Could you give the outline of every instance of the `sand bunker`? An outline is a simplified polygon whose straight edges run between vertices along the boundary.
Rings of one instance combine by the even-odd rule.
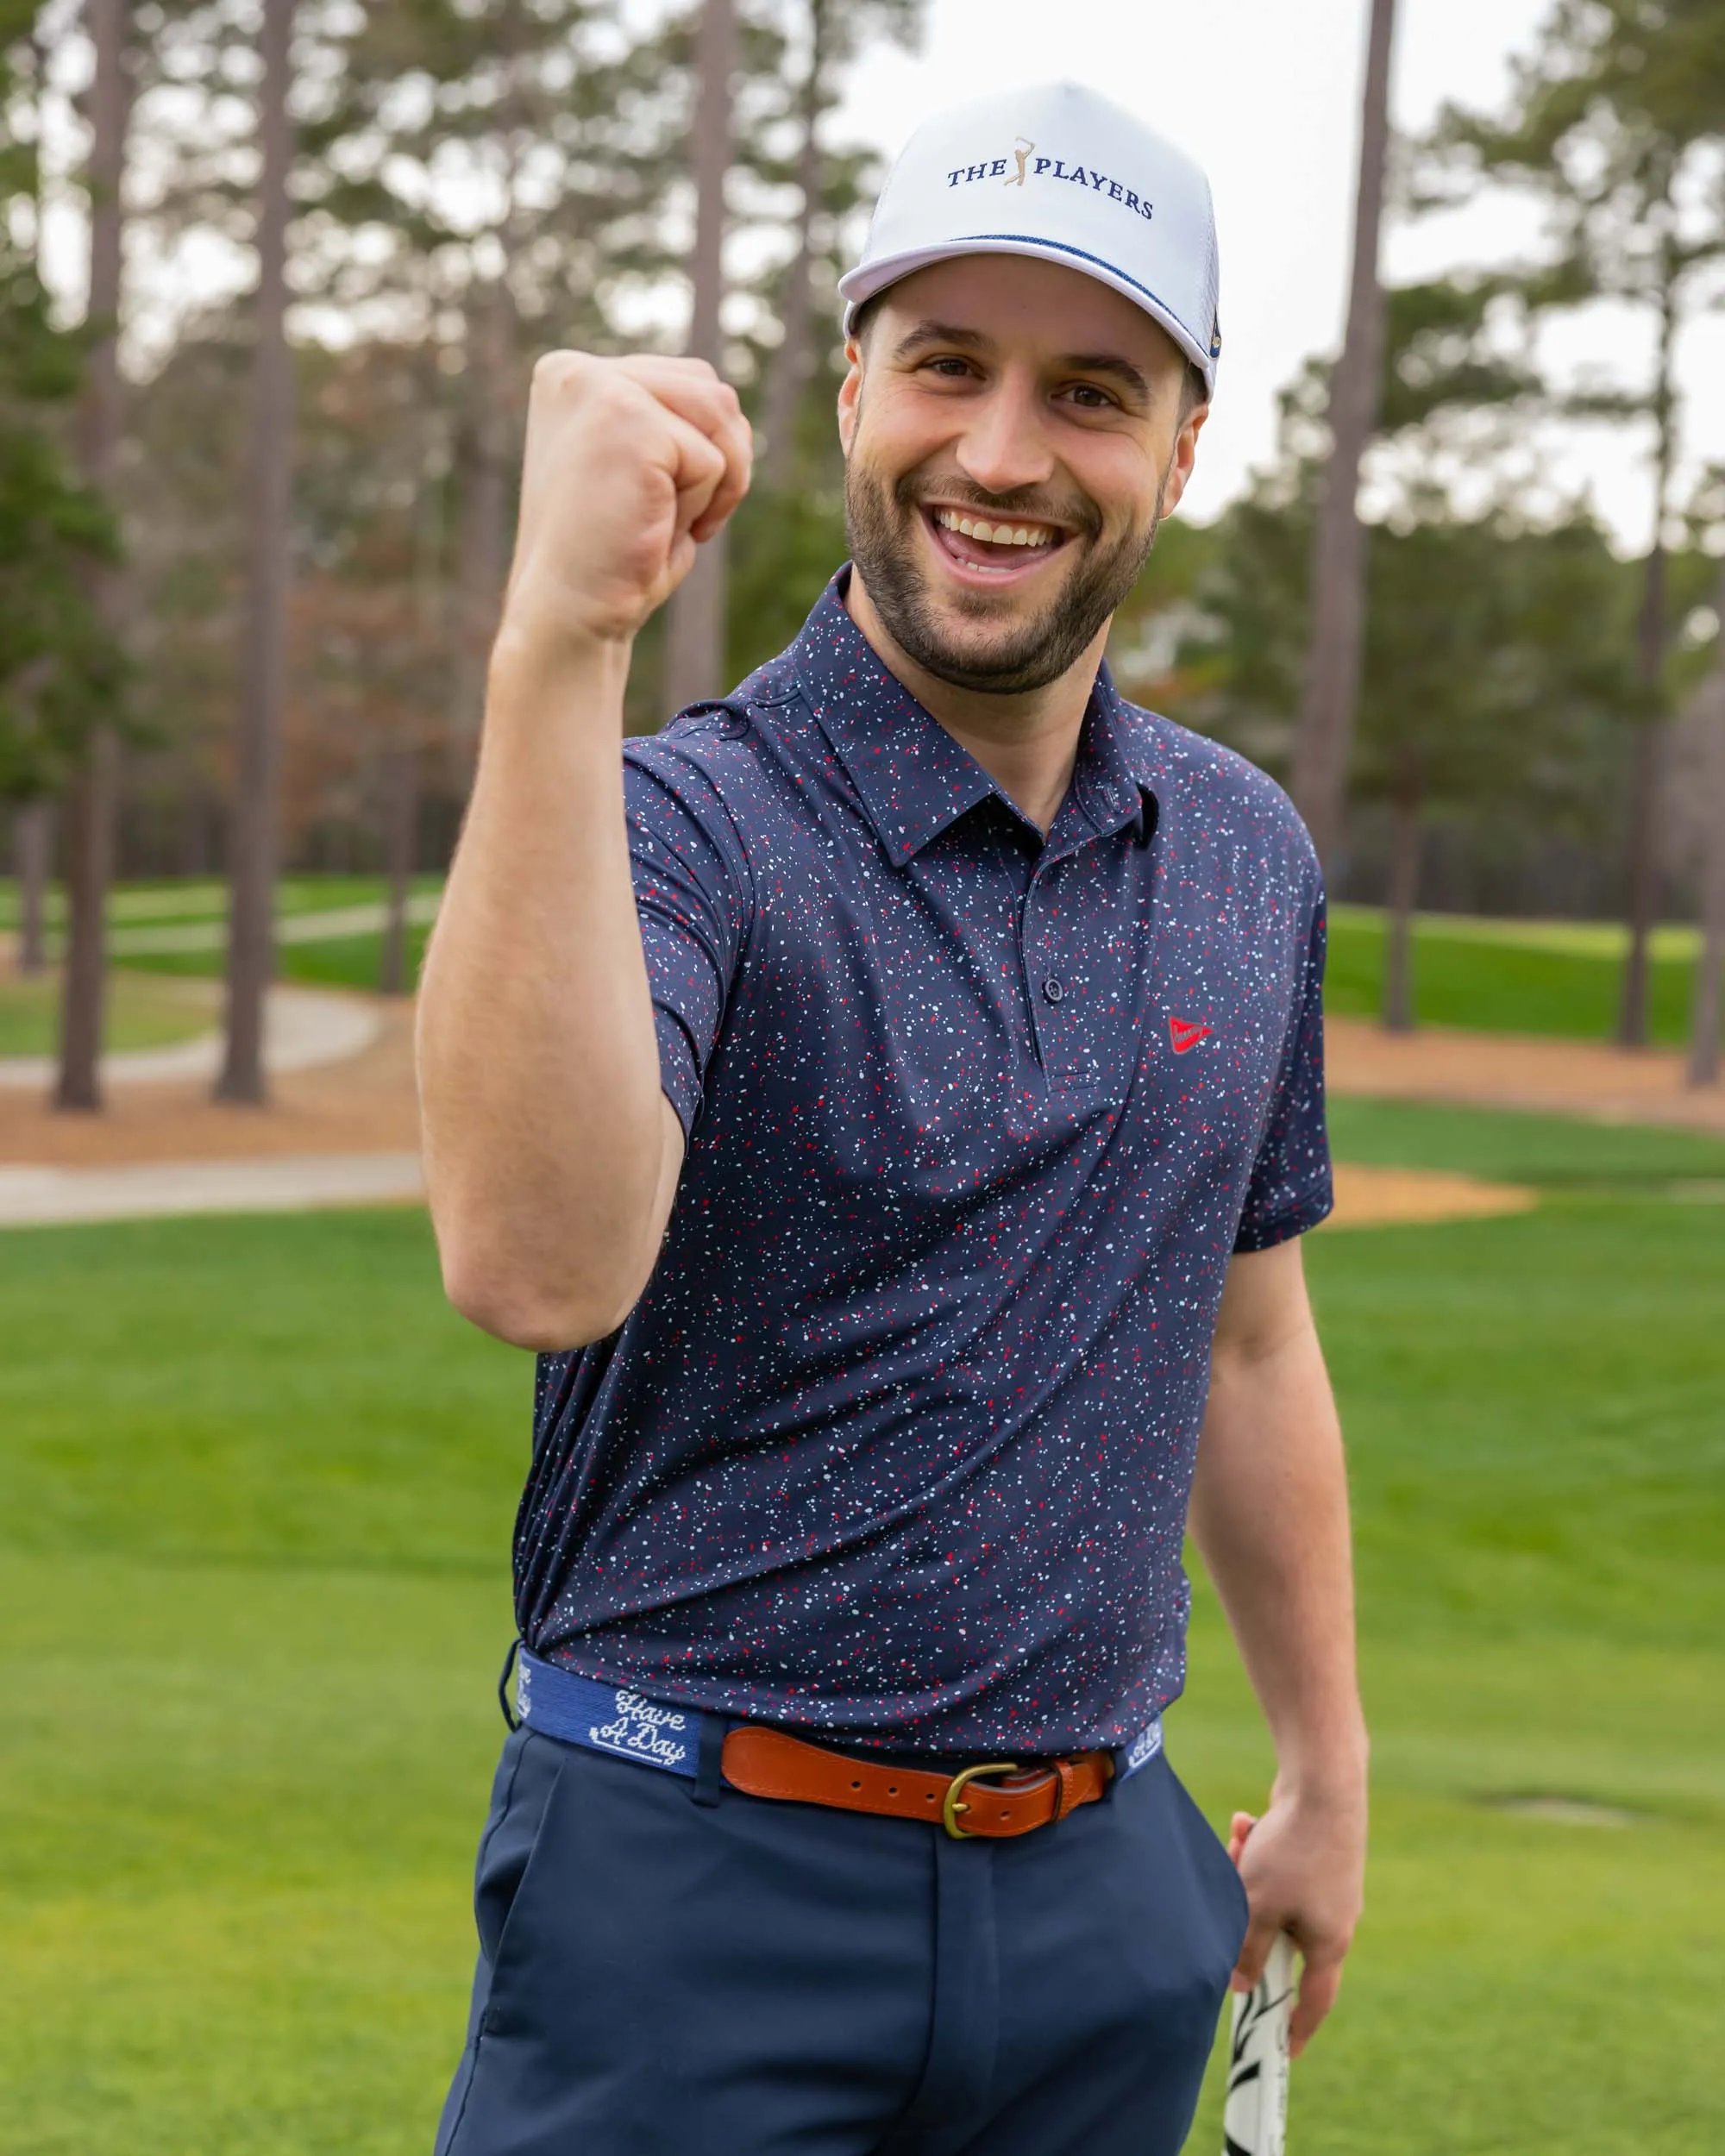
[[[1327,1227],[1352,1228],[1508,1214],[1530,1210],[1539,1202],[1536,1191],[1522,1186],[1494,1182],[1453,1173],[1338,1163],[1335,1169],[1336,1209]]]

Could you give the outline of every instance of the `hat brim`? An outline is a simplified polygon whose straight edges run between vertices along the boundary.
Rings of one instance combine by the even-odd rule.
[[[1006,235],[978,235],[883,257],[861,265],[838,279],[838,291],[845,304],[842,326],[848,335],[859,307],[888,286],[936,262],[978,254],[1005,254],[1044,260],[1080,272],[1120,292],[1152,318],[1202,374],[1208,390],[1214,392],[1219,347],[1198,336],[1157,294],[1100,257],[1045,238]]]

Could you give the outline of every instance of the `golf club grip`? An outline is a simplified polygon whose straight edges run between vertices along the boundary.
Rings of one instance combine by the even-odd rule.
[[[1261,1979],[1250,1993],[1234,1995],[1224,2121],[1224,2156],[1284,2156],[1289,2080],[1289,2027],[1295,1990],[1295,1949],[1291,1939],[1283,1932],[1272,1944]]]

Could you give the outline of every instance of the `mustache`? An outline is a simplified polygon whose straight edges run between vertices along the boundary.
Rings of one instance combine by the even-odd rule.
[[[892,487],[895,505],[906,513],[915,513],[931,496],[938,495],[944,504],[970,508],[990,519],[1045,523],[1076,531],[1092,542],[1100,537],[1103,521],[1095,505],[1085,497],[1064,503],[1051,502],[1028,486],[993,493],[970,482],[955,479],[935,482],[915,472],[902,475]]]

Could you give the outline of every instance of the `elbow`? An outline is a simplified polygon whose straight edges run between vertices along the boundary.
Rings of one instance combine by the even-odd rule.
[[[568,1281],[550,1282],[541,1275],[489,1262],[446,1244],[441,1251],[443,1287],[448,1301],[463,1318],[506,1344],[537,1353],[567,1353],[605,1338],[620,1328],[638,1299],[639,1288],[621,1296],[615,1282]]]

